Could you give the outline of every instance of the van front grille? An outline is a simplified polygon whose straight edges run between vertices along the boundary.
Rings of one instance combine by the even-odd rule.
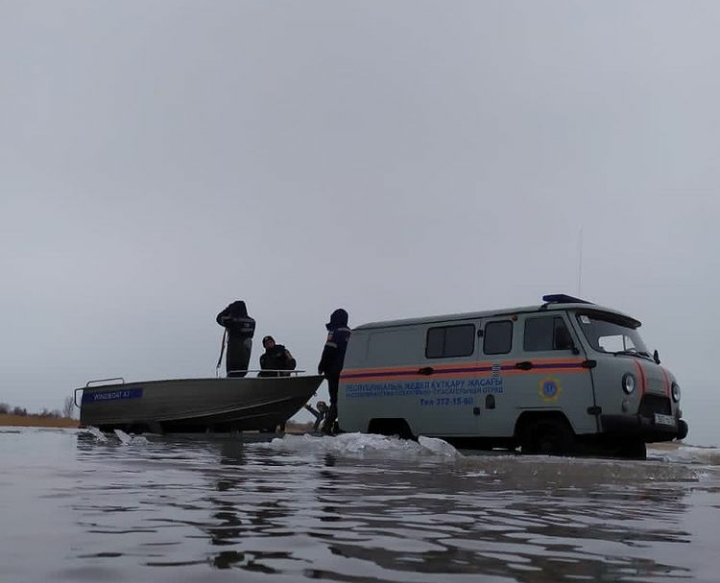
[[[642,416],[647,417],[651,417],[656,413],[667,415],[671,415],[672,413],[670,401],[668,397],[654,394],[646,394],[642,397],[638,412]]]

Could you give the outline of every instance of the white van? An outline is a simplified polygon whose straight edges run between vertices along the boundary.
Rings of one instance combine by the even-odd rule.
[[[651,356],[638,332],[640,322],[624,314],[565,294],[543,296],[543,305],[511,309],[371,323],[354,328],[349,343],[339,389],[340,426],[343,431],[379,433],[410,438],[423,435],[442,438],[460,447],[521,449],[523,453],[566,454],[597,449],[621,456],[644,458],[646,443],[685,438],[688,428],[679,407],[680,389],[673,374],[660,365],[657,351]]]

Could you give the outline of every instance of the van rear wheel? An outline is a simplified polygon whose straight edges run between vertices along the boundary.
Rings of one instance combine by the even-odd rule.
[[[527,429],[521,447],[523,453],[561,456],[565,455],[569,455],[573,452],[575,441],[575,436],[570,426],[564,421],[557,419],[541,419],[533,422]]]
[[[406,420],[401,418],[373,418],[368,425],[368,433],[384,435],[385,436],[397,436],[401,439],[416,440]]]

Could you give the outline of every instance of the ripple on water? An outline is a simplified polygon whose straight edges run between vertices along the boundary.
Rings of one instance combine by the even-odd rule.
[[[533,582],[591,580],[643,581],[714,580],[718,490],[716,452],[692,448],[653,452],[647,462],[462,454],[439,440],[402,441],[384,437],[347,434],[337,437],[290,436],[271,440],[209,439],[75,432],[0,434],[4,518],[17,527],[0,535],[4,571],[11,580],[114,580],[223,581],[233,571],[244,580],[292,580],[460,582],[484,580]]]

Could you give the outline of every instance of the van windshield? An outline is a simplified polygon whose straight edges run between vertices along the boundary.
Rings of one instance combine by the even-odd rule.
[[[591,314],[583,313],[577,313],[577,319],[584,334],[588,341],[595,350],[615,354],[635,354],[649,358],[650,354],[636,328],[610,315],[595,313]]]

